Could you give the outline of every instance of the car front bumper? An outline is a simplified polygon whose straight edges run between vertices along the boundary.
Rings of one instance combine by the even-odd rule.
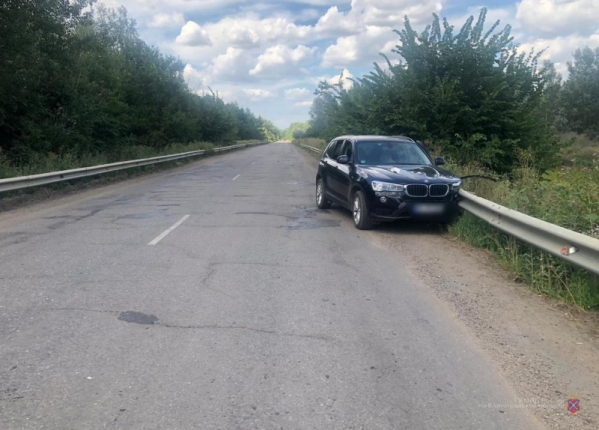
[[[372,195],[369,201],[369,212],[372,219],[378,221],[392,221],[402,219],[412,219],[430,221],[441,221],[448,222],[452,220],[459,214],[458,199],[457,195],[451,196],[444,200],[426,198],[417,200],[404,200],[397,198],[388,198],[383,203],[380,198]]]

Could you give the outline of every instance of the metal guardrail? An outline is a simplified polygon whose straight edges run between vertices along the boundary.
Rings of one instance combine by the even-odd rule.
[[[502,231],[564,260],[588,270],[599,275],[599,240],[593,238],[538,219],[492,202],[465,191],[461,189],[460,194],[461,199],[459,205],[464,209]]]
[[[573,264],[599,275],[599,240],[538,219],[487,200],[461,189],[459,206],[479,218],[485,221],[503,232]],[[323,153],[320,149],[306,145],[300,144],[301,147],[316,153]]]
[[[55,172],[26,176],[12,178],[0,179],[0,192],[19,190],[48,184],[97,175],[110,172],[160,163],[214,153],[221,153],[243,148],[250,146],[265,144],[266,142],[251,144],[241,144],[224,147],[218,147],[211,150],[199,150],[176,154],[114,163],[83,168]]]
[[[317,148],[306,145],[300,144],[300,146],[313,152],[320,154],[322,153],[322,150]]]

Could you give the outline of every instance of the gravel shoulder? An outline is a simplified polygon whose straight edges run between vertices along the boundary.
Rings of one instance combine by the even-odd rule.
[[[401,261],[409,262],[411,273],[444,302],[454,317],[463,324],[475,343],[493,360],[519,395],[511,405],[489,405],[494,408],[530,408],[550,429],[599,429],[599,315],[591,313],[580,312],[554,300],[535,294],[501,267],[492,254],[459,241],[434,227],[408,223],[386,224],[368,234],[369,239],[381,247],[401,255]],[[570,414],[566,408],[568,398],[580,398],[581,410],[577,415]],[[296,148],[316,170],[318,161],[300,149]]]

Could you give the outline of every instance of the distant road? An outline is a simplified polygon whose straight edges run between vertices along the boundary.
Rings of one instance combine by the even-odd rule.
[[[459,325],[397,256],[379,247],[370,239],[378,232],[357,232],[349,214],[336,210],[321,212],[314,207],[314,170],[291,144],[279,143],[244,150],[124,184],[49,209],[21,211],[24,218],[0,221],[0,430],[40,429],[112,429],[143,430],[282,429],[529,430],[541,428],[528,410],[502,407],[515,403],[516,395]]]

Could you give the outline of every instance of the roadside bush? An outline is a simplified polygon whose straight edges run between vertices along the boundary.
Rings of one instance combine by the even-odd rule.
[[[565,167],[548,171],[541,175],[537,170],[529,165],[529,160],[524,154],[520,166],[509,179],[506,175],[497,183],[482,179],[465,179],[465,189],[489,200],[546,221],[599,239],[599,163],[592,167]],[[466,213],[459,221],[450,227],[450,232],[459,238],[479,247],[491,250],[505,266],[538,292],[567,302],[585,309],[599,310],[599,279],[586,270],[580,269],[503,233],[481,220]],[[473,163],[465,166],[449,166],[460,175],[491,173]]]

